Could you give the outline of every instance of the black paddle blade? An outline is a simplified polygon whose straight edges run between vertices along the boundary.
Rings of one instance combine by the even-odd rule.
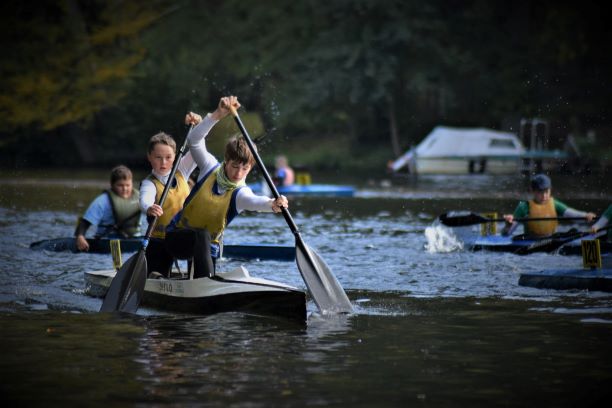
[[[313,250],[309,248],[305,243],[296,246],[296,261],[301,274],[314,300],[321,312],[344,313],[349,313],[353,312],[353,308],[345,292],[329,268],[320,256]]]
[[[487,218],[471,212],[450,212],[440,215],[439,218],[440,222],[446,226],[453,227],[468,226],[488,222],[492,221]]]
[[[145,250],[141,249],[139,252],[128,259],[119,270],[113,279],[102,304],[100,312],[113,312],[117,311],[133,313],[137,311],[140,301],[143,296],[147,273],[147,264],[145,254]]]

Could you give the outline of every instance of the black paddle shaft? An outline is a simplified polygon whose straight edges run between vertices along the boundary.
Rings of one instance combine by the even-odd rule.
[[[333,274],[318,255],[306,245],[302,238],[296,225],[287,208],[281,207],[282,214],[295,237],[296,243],[296,261],[301,274],[315,302],[321,311],[326,311],[344,313],[349,313],[353,311],[352,306],[346,294]],[[279,199],[280,195],[273,182],[265,166],[247,132],[234,107],[229,107],[235,120],[243,135],[246,142],[263,174],[265,179],[273,194],[275,199]],[[306,261],[306,265],[302,260]]]
[[[275,199],[279,199],[280,195],[271,177],[260,156],[257,154],[254,154],[255,159]],[[299,230],[287,208],[281,206],[282,213],[293,234],[301,241],[301,237],[299,235]],[[256,153],[256,149],[250,137],[248,137],[248,133],[239,117],[234,114],[234,118],[242,133],[247,144],[252,152]]]
[[[606,235],[601,232],[612,229],[612,224],[599,229],[596,233],[588,232],[578,232],[565,237],[555,238],[546,238],[536,242],[526,247],[518,249],[515,253],[519,255],[527,255],[536,252],[551,252],[556,250],[562,246],[568,243],[587,236],[594,235],[593,239]]]
[[[459,213],[455,214],[451,213],[446,213],[439,216],[441,223],[447,226],[454,227],[468,226],[478,224],[496,222],[504,222],[505,218],[488,218],[475,213]],[[584,221],[585,217],[535,217],[533,218],[517,218],[513,220],[516,222],[545,221]]]

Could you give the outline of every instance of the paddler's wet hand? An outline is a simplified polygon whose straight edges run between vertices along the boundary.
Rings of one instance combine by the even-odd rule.
[[[147,210],[147,216],[156,217],[160,217],[162,214],[163,216],[163,208],[156,204],[152,204]]]
[[[199,124],[202,120],[202,116],[198,114],[193,112],[190,112],[186,115],[185,120],[185,124],[195,126]]]
[[[211,118],[218,121],[219,120],[230,114],[230,106],[237,110],[241,107],[236,96],[227,96],[221,98],[218,105],[217,109],[211,114]]]
[[[280,197],[272,201],[272,205],[271,205],[273,212],[277,213],[281,212],[283,207],[288,209],[288,201],[286,197],[284,196],[280,196]]]
[[[514,218],[512,214],[508,215],[503,215],[503,217],[506,223],[508,224],[512,224],[514,220]]]
[[[83,235],[78,235],[76,238],[76,245],[79,250],[85,252],[89,250],[89,245],[86,239]]]
[[[585,217],[588,223],[592,222],[596,217],[596,214],[590,212],[586,214]]]

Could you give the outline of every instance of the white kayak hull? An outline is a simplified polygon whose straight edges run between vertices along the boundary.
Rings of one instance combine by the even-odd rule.
[[[168,279],[147,279],[142,301],[142,305],[168,311],[209,315],[216,313],[232,311],[243,311],[257,314],[274,315],[306,321],[306,293],[294,287],[270,280],[251,277],[245,267],[239,267],[229,272],[218,273],[212,278],[189,279],[179,276]],[[85,272],[86,291],[90,296],[104,297],[116,272],[111,270]]]

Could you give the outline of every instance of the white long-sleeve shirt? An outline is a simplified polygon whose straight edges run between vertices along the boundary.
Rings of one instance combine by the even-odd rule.
[[[192,129],[188,136],[188,144],[194,161],[200,169],[198,180],[199,181],[220,163],[206,148],[205,139],[211,129],[216,123],[209,113],[203,120],[203,121]],[[268,212],[272,212],[272,203],[275,201],[266,196],[262,196],[254,194],[250,187],[247,186],[240,189],[236,197],[236,207],[238,214],[245,210],[251,211]],[[224,193],[224,191],[219,185],[219,192]]]
[[[140,191],[140,207],[143,213],[146,214],[147,209],[152,205],[156,203],[156,198],[157,190],[153,182],[147,178],[141,182]],[[181,173],[185,179],[187,181],[197,166],[192,156],[191,152],[187,152],[181,159],[178,166],[177,171]],[[165,185],[167,183],[170,173],[162,175],[152,171],[152,174]]]

